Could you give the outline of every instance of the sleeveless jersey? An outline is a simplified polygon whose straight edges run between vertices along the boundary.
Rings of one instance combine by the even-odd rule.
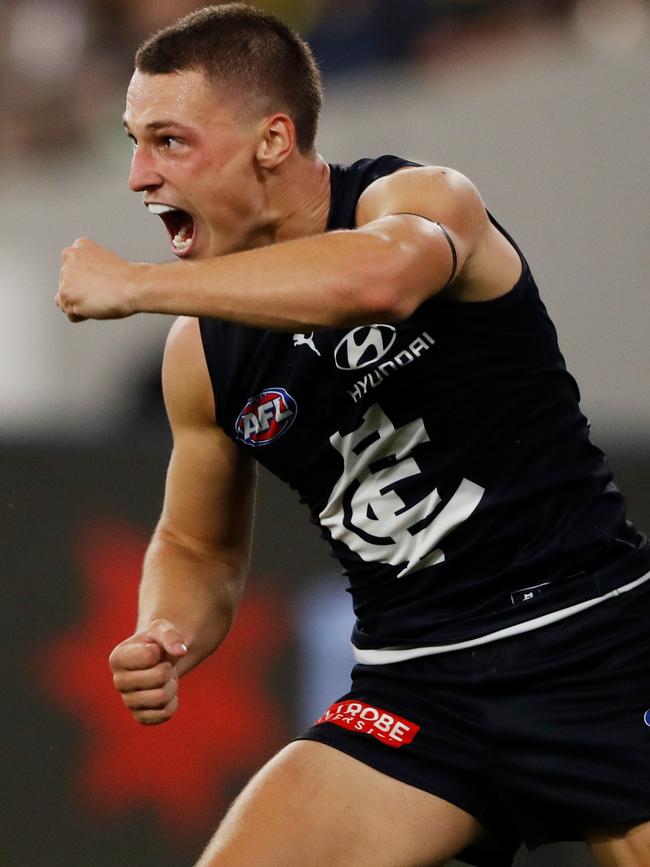
[[[352,637],[359,661],[380,662],[477,643],[534,627],[587,606],[640,580],[650,568],[650,545],[626,519],[624,503],[601,452],[590,443],[587,422],[580,410],[578,386],[566,369],[555,332],[526,261],[511,237],[489,216],[522,257],[521,277],[508,293],[492,301],[461,303],[440,292],[426,301],[406,321],[300,334],[279,333],[202,317],[199,325],[215,397],[217,422],[238,445],[297,491],[348,577],[357,623]],[[391,155],[346,166],[331,165],[331,204],[327,230],[354,228],[356,203],[364,189],[376,179],[413,163]]]

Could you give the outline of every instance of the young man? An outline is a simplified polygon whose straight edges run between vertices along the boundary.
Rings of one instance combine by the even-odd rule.
[[[518,844],[585,838],[602,865],[647,865],[650,861],[650,705],[650,547],[630,524],[601,452],[590,444],[577,393],[525,259],[467,179],[451,169],[418,166],[394,156],[329,167],[313,150],[321,96],[317,70],[308,48],[277,20],[240,3],[203,9],[151,38],[138,52],[123,123],[135,146],[129,185],[166,224],[177,264],[130,264],[86,239],[63,252],[58,304],[73,322],[150,311],[182,314],[171,330],[162,367],[165,398],[174,438],[163,511],[144,563],[137,630],[110,656],[115,685],[139,723],[168,721],[178,706],[178,680],[220,645],[232,622],[247,568],[255,458],[299,491],[349,577],[357,619],[352,690],[332,704],[319,723],[274,758],[243,791],[200,861],[201,867],[312,867],[438,865],[457,854],[480,867],[508,865]]]

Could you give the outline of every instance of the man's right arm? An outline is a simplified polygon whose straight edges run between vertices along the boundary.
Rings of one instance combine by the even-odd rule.
[[[169,720],[178,707],[178,679],[217,648],[230,629],[248,569],[255,474],[252,464],[215,423],[213,397],[196,319],[181,318],[173,325],[167,343],[163,365],[163,389],[175,445],[168,470],[163,511],[144,560],[136,633],[117,646],[109,657],[115,685],[136,719],[147,725]]]

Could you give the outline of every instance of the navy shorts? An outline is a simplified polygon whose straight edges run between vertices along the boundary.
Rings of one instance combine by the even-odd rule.
[[[530,849],[552,841],[581,840],[588,829],[619,823],[637,823],[650,819],[650,581],[637,588],[554,624],[481,646],[384,665],[355,665],[352,674],[352,687],[301,738],[328,744],[399,780],[444,798],[477,818],[490,832],[484,840],[458,857],[478,867],[508,867],[523,840]]]

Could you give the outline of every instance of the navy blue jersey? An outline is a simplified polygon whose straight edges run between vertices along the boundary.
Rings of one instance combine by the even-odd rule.
[[[361,652],[390,648],[445,648],[535,626],[626,585],[650,570],[650,545],[625,518],[625,506],[601,451],[590,443],[587,422],[580,410],[578,387],[566,369],[555,332],[521,251],[521,278],[508,293],[492,301],[460,303],[441,292],[427,300],[404,322],[296,334],[273,332],[205,318],[199,323],[216,402],[217,422],[236,443],[299,493],[348,577],[357,619],[353,642]],[[327,230],[354,227],[357,198],[372,181],[410,163],[395,156],[331,167],[332,198]],[[493,224],[514,244],[492,217]]]

